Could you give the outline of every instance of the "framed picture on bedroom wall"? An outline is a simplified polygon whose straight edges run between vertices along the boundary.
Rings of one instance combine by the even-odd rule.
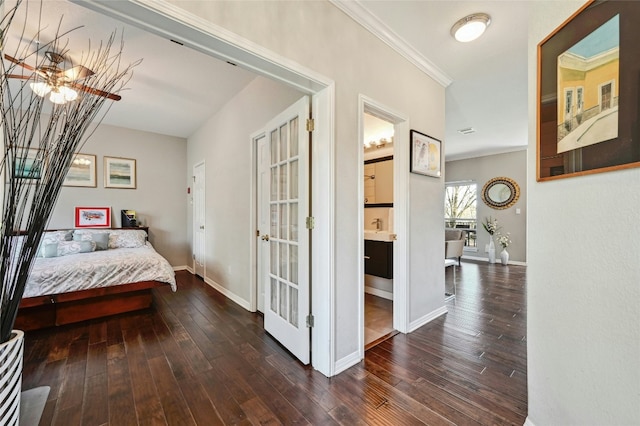
[[[76,153],[72,161],[72,163],[63,183],[64,186],[87,187],[96,187],[96,155]]]
[[[110,157],[104,156],[104,188],[136,189],[136,160],[132,159],[115,157]]]
[[[111,207],[75,207],[75,228],[111,228]]]

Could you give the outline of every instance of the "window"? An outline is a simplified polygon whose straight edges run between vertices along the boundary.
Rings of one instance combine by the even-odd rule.
[[[473,182],[458,182],[456,183],[446,183],[445,194],[445,227],[464,229],[467,231],[467,237],[465,243],[465,250],[476,250],[477,210],[477,185]]]

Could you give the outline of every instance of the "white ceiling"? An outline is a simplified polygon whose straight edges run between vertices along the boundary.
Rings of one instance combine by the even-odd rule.
[[[526,148],[527,142],[527,22],[528,1],[495,1],[378,0],[355,2],[375,19],[380,30],[414,49],[413,53],[422,61],[430,62],[453,81],[446,90],[446,129],[444,140],[447,159],[465,158]],[[104,123],[187,138],[205,121],[254,78],[255,74],[138,29],[64,0],[43,0],[43,20],[55,17],[40,37],[46,40],[57,27],[59,16],[64,15],[63,28],[85,25],[69,35],[70,54],[88,50],[87,39],[95,43],[107,38],[115,30],[124,31],[124,62],[131,62],[143,58],[120,101],[114,103]],[[479,40],[465,44],[456,42],[449,34],[450,27],[460,18],[474,12],[485,12],[492,16],[492,24]],[[37,10],[32,6],[28,23],[32,34],[37,26]],[[461,135],[456,130],[472,127],[477,131],[470,135]],[[83,45],[73,44],[81,39]]]

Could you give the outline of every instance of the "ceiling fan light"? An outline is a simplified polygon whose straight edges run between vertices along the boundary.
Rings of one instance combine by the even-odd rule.
[[[78,98],[78,93],[74,90],[65,86],[61,86],[58,90],[59,90],[59,92],[63,94],[65,101],[72,101]]]
[[[458,42],[470,42],[480,37],[491,23],[491,19],[489,15],[482,13],[477,13],[475,14],[469,15],[461,19],[454,24],[451,29],[451,34]]]
[[[63,104],[67,102],[63,93],[58,90],[52,90],[50,94],[50,101],[55,104]]]
[[[41,97],[45,96],[51,91],[51,87],[46,83],[42,82],[32,82],[31,84],[30,82],[30,87],[35,94]]]

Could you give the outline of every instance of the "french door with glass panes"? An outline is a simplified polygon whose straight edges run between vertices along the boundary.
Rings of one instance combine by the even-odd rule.
[[[302,362],[307,365],[310,360],[310,336],[306,321],[309,311],[309,232],[304,224],[309,213],[309,133],[306,129],[306,122],[309,115],[309,98],[305,96],[269,122],[264,129],[269,155],[259,155],[258,176],[262,181],[257,185],[262,194],[258,196],[258,216],[260,245],[258,270],[264,287],[264,325],[266,330]],[[263,193],[268,191],[268,197]],[[268,224],[268,229],[263,228]]]

